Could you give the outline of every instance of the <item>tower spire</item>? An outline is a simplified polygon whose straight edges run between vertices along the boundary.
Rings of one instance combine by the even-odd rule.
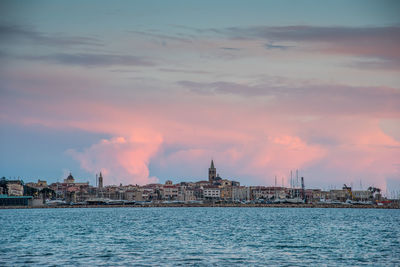
[[[103,179],[101,171],[98,178],[98,187],[99,189],[103,188]]]
[[[213,184],[214,180],[216,177],[216,168],[214,167],[214,163],[212,159],[211,164],[211,165],[209,169],[209,183]]]

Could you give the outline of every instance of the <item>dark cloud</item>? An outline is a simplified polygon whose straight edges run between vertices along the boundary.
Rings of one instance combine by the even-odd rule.
[[[91,37],[75,36],[68,36],[64,34],[48,34],[37,31],[31,27],[24,27],[16,25],[0,24],[0,39],[2,43],[9,43],[14,45],[19,44],[32,44],[50,46],[76,46],[80,45],[99,46],[103,46],[103,43],[99,39]]]
[[[154,63],[142,57],[133,56],[127,55],[99,54],[92,54],[78,53],[72,54],[62,53],[53,54],[40,56],[24,56],[19,58],[29,60],[34,60],[43,61],[60,64],[69,65],[77,65],[89,67],[114,66],[118,65],[125,66],[154,66]]]
[[[340,145],[340,141],[331,136],[318,135],[315,133],[306,133],[309,134],[301,137],[305,140],[307,140],[307,143],[314,144],[322,145],[327,146],[335,146]]]
[[[291,46],[281,45],[274,45],[275,42],[279,43],[302,44],[306,44],[302,47],[310,51],[317,51],[329,54],[341,54],[379,60],[379,64],[368,64],[374,68],[391,69],[399,69],[400,61],[400,26],[374,27],[326,27],[304,26],[271,27],[267,26],[254,26],[252,27],[232,27],[221,29],[213,29],[197,30],[198,33],[209,33],[237,40],[266,40],[268,43],[264,46],[268,49],[286,49]]]
[[[157,70],[164,72],[180,73],[197,74],[209,74],[213,72],[198,70],[192,70],[178,69],[164,68],[160,68]]]
[[[221,47],[219,48],[223,50],[234,51],[240,51],[241,49],[240,48],[226,47]]]
[[[392,59],[386,59],[380,58],[382,59],[370,60],[358,60],[346,65],[353,68],[371,70],[379,70],[379,69],[398,71],[400,68],[400,60]]]
[[[289,86],[273,86],[266,84],[248,85],[221,81],[209,83],[204,83],[189,81],[179,81],[178,84],[186,88],[193,93],[204,95],[235,95],[241,97],[269,97],[268,107],[273,111],[287,111],[291,113],[298,113],[303,115],[316,114],[345,114],[354,113],[383,114],[397,117],[400,110],[400,89],[384,87],[360,87],[340,85],[303,85],[295,87]]]
[[[113,69],[115,70],[110,70],[110,72],[121,73],[136,73],[140,71],[135,70],[131,70],[117,69]]]
[[[240,84],[229,82],[225,82],[221,81],[210,83],[203,83],[188,81],[179,81],[178,84],[187,88],[191,91],[200,94],[209,94],[207,95],[216,94],[230,94],[244,96],[248,97],[255,96],[265,96],[269,94],[263,87],[255,86],[251,86]]]
[[[265,43],[265,48],[268,49],[274,49],[285,50],[293,46],[277,45],[276,45],[268,43],[266,45]]]
[[[159,39],[164,40],[174,41],[188,43],[192,43],[192,41],[190,38],[184,37],[179,37],[171,35],[162,34],[158,33],[154,33],[146,31],[142,31],[130,30],[128,32],[133,34],[145,36]]]
[[[399,43],[400,39],[400,27],[396,26],[386,27],[326,27],[304,26],[269,27],[267,26],[255,26],[253,27],[232,27],[221,30],[211,30],[214,32],[227,35],[233,38],[246,39],[252,39],[256,38],[274,41],[288,41],[321,42],[342,42],[346,40],[357,41],[376,39],[380,39],[383,41],[390,41]]]

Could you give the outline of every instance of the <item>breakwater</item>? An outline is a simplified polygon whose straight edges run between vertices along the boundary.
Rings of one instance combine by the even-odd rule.
[[[253,207],[276,208],[340,208],[373,209],[400,209],[400,205],[396,203],[389,205],[380,206],[376,205],[367,205],[335,204],[330,204],[326,203],[320,204],[289,204],[285,203],[281,204],[219,204],[208,203],[200,204],[173,204],[154,203],[141,205],[136,204],[114,205],[60,205],[24,206],[0,206],[0,209],[31,209],[54,208],[118,208],[125,207],[138,208],[149,207],[147,208],[156,207],[158,208],[163,207],[246,207],[250,208]]]

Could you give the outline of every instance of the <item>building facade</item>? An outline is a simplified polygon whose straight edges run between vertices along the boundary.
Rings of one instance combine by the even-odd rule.
[[[211,186],[203,188],[203,197],[207,199],[208,198],[216,199],[220,199],[221,195],[221,189],[218,187]]]

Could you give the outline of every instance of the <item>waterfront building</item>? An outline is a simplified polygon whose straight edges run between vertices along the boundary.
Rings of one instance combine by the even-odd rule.
[[[204,199],[203,190],[203,186],[201,187],[196,186],[198,187],[194,187],[194,195],[197,201],[198,200],[202,200]]]
[[[235,181],[231,181],[233,187],[234,186],[240,186],[240,182]]]
[[[26,183],[25,185],[35,189],[39,190],[39,191],[45,188],[49,188],[48,187],[47,181],[38,179],[38,182],[37,183],[33,182]]]
[[[195,183],[195,187],[202,187],[210,185],[209,181],[201,180],[203,181],[199,181]]]
[[[196,199],[195,194],[195,190],[191,188],[186,188],[184,192],[184,199],[182,200],[187,201],[195,201]]]
[[[306,200],[308,203],[319,202],[323,196],[321,189],[306,189],[305,192],[305,196]]]
[[[140,188],[141,192],[142,190],[142,196],[143,200],[149,201],[156,200],[161,200],[162,196],[161,195],[161,189],[162,185],[160,184],[148,184]]]
[[[154,194],[154,189],[141,188],[142,196],[143,200],[147,200],[152,199],[154,198],[152,197]]]
[[[124,199],[130,201],[143,201],[143,191],[142,191],[138,189],[130,189],[126,191],[125,192],[124,196],[125,195]]]
[[[349,190],[343,189],[334,189],[329,191],[329,197],[328,199],[335,201],[345,202],[348,199],[350,199],[350,195],[348,191]]]
[[[178,196],[179,190],[178,186],[172,185],[172,182],[170,181],[166,181],[169,183],[164,185],[163,186],[161,189],[161,193],[162,199],[167,200],[174,200],[178,199]]]
[[[89,182],[75,182],[75,180],[71,173],[70,173],[68,177],[66,179],[65,178],[63,183],[57,182],[58,183],[53,183],[48,187],[51,189],[56,193],[56,198],[59,198],[64,199],[68,202],[80,202],[85,200],[89,198],[90,196],[91,191],[89,186]]]
[[[225,179],[223,179],[220,181],[221,187],[227,187],[232,186],[232,181]]]
[[[37,186],[43,188],[41,189],[46,188],[48,187],[47,181],[38,179]]]
[[[196,187],[196,183],[194,182],[181,182],[178,184],[182,187],[187,188],[192,188]],[[206,183],[209,181],[205,181]]]
[[[250,188],[245,186],[235,186],[233,187],[232,188],[232,201],[245,201],[250,200]]]
[[[355,200],[360,201],[368,201],[373,199],[373,195],[371,191],[367,190],[353,190],[352,193],[354,197]]]
[[[24,189],[21,181],[19,180],[9,180],[7,183],[7,191],[9,196],[23,196],[24,192]]]
[[[234,189],[237,195],[238,194],[238,190],[235,188],[240,187],[240,183],[226,179],[222,179],[219,186],[220,188],[221,199],[222,199],[226,201],[233,201],[234,199],[233,194],[234,196]]]
[[[75,183],[75,179],[73,177],[71,173],[70,173],[68,177],[65,179],[64,178],[64,183],[72,183],[70,184]]]
[[[250,194],[251,200],[266,199],[286,199],[290,192],[290,189],[283,187],[275,187],[255,186],[251,186],[250,189]]]
[[[285,191],[288,191],[288,197],[291,198],[301,198],[302,196],[302,189],[300,188],[287,188],[289,189]]]
[[[208,198],[216,199],[220,199],[221,195],[221,189],[219,187],[213,186],[207,186],[203,188],[203,197],[207,199]]]
[[[0,193],[0,206],[31,206],[32,204],[33,197],[31,196],[15,196],[1,195]]]
[[[314,201],[319,201],[323,196],[322,190],[320,189],[311,189],[312,193],[311,199]]]
[[[251,196],[251,200],[265,199],[269,199],[273,197],[275,191],[271,191],[266,188],[268,187],[262,186],[251,186],[250,188]]]
[[[320,194],[320,200],[326,200],[330,199],[330,192],[328,191],[321,191]]]
[[[216,176],[214,179],[212,184],[217,186],[221,186],[222,181],[223,179],[219,176],[218,172]]]
[[[226,200],[232,200],[232,187],[231,185],[227,185],[225,186],[220,186],[220,198]]]
[[[125,191],[122,186],[111,185],[103,188],[102,192],[101,190],[101,195],[102,197],[114,200],[123,200],[125,197]]]
[[[263,200],[270,200],[279,199],[284,201],[288,201],[293,198],[299,198],[304,196],[306,201],[310,203],[323,202],[327,200],[345,202],[346,200],[361,201],[379,201],[381,196],[379,188],[370,187],[366,190],[352,191],[350,187],[345,186],[339,190],[322,191],[321,189],[309,189],[295,188],[259,186],[240,186],[239,182],[221,178],[217,173],[212,159],[209,171],[209,179],[196,182],[181,182],[177,184],[173,184],[172,180],[168,180],[163,184],[154,183],[142,186],[134,185],[110,185],[103,188],[103,177],[101,172],[97,178],[98,184],[96,187],[90,186],[88,182],[81,183],[76,181],[71,172],[63,182],[53,183],[47,187],[47,182],[39,179],[37,183],[32,182],[26,184],[26,194],[34,196],[29,205],[35,205],[35,199],[40,204],[44,203],[45,199],[50,198],[63,199],[64,203],[75,202],[84,202],[90,199],[107,198],[113,200],[144,201],[149,201],[160,202],[164,200],[175,200],[185,202],[207,200],[213,201],[218,200],[237,202],[252,200],[256,203],[263,203]],[[11,197],[23,196],[24,192],[24,187],[22,181],[16,180],[9,181],[4,178],[0,180],[0,193],[7,194]],[[14,200],[7,200],[9,203],[17,201],[15,197]],[[28,203],[27,200],[19,200],[23,203]],[[46,192],[39,194],[44,188]]]
[[[178,187],[178,195],[177,200],[186,202],[188,201],[192,201],[196,200],[194,186],[196,184],[192,183],[181,182],[181,183],[177,185]]]

